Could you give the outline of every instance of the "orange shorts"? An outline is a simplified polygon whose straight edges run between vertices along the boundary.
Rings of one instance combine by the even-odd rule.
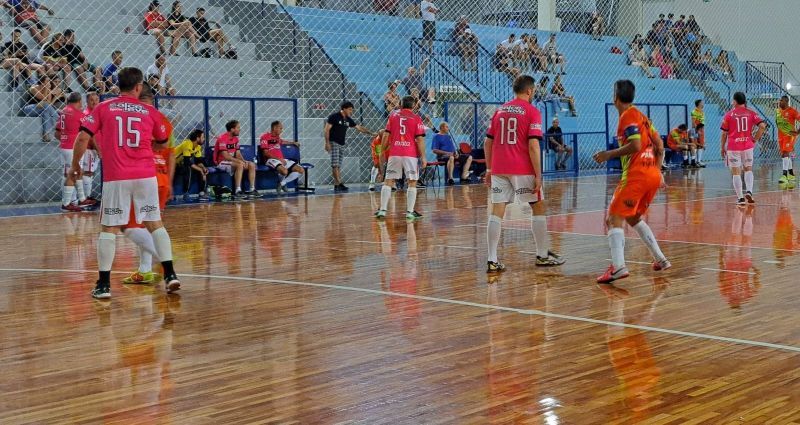
[[[778,141],[781,153],[785,154],[790,153],[794,151],[794,147],[797,136],[783,135],[779,133],[778,137]]]
[[[609,208],[609,214],[625,218],[641,215],[646,213],[656,194],[661,184],[661,174],[654,173],[651,175],[644,175],[628,176],[627,183],[618,185]]]
[[[158,191],[159,201],[159,206],[162,214],[166,207],[167,200],[169,193],[169,187],[161,184],[163,182],[159,181]],[[131,208],[130,213],[129,221],[125,228],[146,228],[142,222],[141,224],[136,222],[134,208]]]

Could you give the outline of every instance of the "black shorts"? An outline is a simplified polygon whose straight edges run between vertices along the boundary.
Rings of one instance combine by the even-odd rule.
[[[435,21],[422,21],[423,35],[423,39],[427,41],[431,41],[435,39],[436,35],[436,25]]]

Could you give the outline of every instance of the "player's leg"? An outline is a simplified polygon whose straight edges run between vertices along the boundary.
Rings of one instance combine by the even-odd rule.
[[[446,169],[447,171],[447,182],[446,182],[448,185],[453,184],[453,176],[455,164],[455,159],[453,155],[447,157]]]
[[[750,149],[742,152],[742,160],[744,171],[745,197],[748,203],[755,203],[753,196],[754,184],[754,175],[752,169],[754,158],[754,149]]]
[[[282,183],[284,187],[290,183],[300,178],[304,173],[303,168],[299,165],[290,160],[287,160],[287,170],[288,174],[285,178]]]
[[[596,279],[598,283],[610,283],[616,280],[627,278],[629,273],[625,263],[624,249],[625,243],[625,237],[623,228],[625,221],[623,216],[610,212],[606,223],[608,230],[607,236],[611,255],[611,264],[605,273]],[[612,199],[612,205],[610,209],[615,207]]]
[[[520,189],[527,190],[527,194],[518,195],[520,202],[527,202],[531,205],[532,212],[531,229],[536,247],[536,265],[542,267],[563,265],[565,261],[562,257],[551,250],[546,218],[547,208],[544,196],[544,187],[535,193],[531,192],[534,186],[534,176],[520,176],[515,178],[519,183],[515,184],[515,189]]]
[[[745,202],[742,184],[741,172],[742,162],[742,152],[738,151],[728,151],[727,156],[727,161],[732,177],[732,184],[737,197],[737,204],[744,205]]]
[[[422,218],[422,215],[415,210],[417,195],[417,182],[419,179],[419,163],[417,158],[403,157],[402,160],[402,166],[408,180],[408,187],[406,193],[407,202],[406,215],[406,219],[415,220]]]
[[[102,229],[97,242],[97,258],[99,277],[95,287],[91,294],[95,299],[107,299],[111,297],[110,288],[110,277],[116,250],[116,234],[121,226],[127,223],[132,206],[132,187],[129,180],[106,182],[101,208],[101,223]]]
[[[250,161],[246,161],[244,166],[248,169],[249,189],[246,195],[253,196],[258,196],[259,194],[256,188],[256,164]]]
[[[133,188],[133,203],[137,222],[142,222],[151,234],[157,256],[160,260],[163,268],[165,285],[167,293],[174,292],[180,288],[180,282],[177,277],[173,266],[172,247],[169,235],[161,220],[161,214],[158,185],[155,177],[146,179],[131,180]]]
[[[387,162],[384,183],[381,189],[380,206],[378,210],[375,214],[375,217],[380,219],[385,217],[389,202],[391,198],[392,192],[396,185],[396,180],[402,176],[402,165],[399,157],[389,157]]]
[[[492,203],[491,212],[488,218],[487,229],[487,245],[488,249],[487,268],[487,273],[496,273],[505,271],[505,265],[499,262],[498,253],[497,251],[502,230],[502,222],[505,212],[507,204],[513,201],[514,197],[514,188],[509,176],[499,175],[490,175],[491,183],[491,189],[490,202]]]
[[[462,165],[461,182],[463,183],[469,180],[473,159],[471,155],[462,155]]]
[[[659,245],[651,229],[641,217],[646,213],[658,190],[658,184],[654,182],[651,189],[645,192],[638,204],[636,214],[626,218],[627,224],[633,228],[647,248],[654,260],[652,267],[654,271],[661,271],[670,268],[671,264],[661,250]]]
[[[237,161],[233,161],[230,166],[233,168],[234,174],[234,184],[235,188],[234,193],[235,196],[240,196],[242,192],[241,185],[242,178],[243,176],[244,166],[243,162]]]

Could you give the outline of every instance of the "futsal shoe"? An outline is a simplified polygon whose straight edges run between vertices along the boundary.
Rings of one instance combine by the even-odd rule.
[[[175,274],[171,274],[173,275],[166,276],[164,280],[167,294],[171,294],[180,289],[180,282],[178,278]]]
[[[662,271],[671,268],[671,263],[666,259],[662,260],[653,261],[652,268],[655,271]]]
[[[597,283],[607,284],[615,281],[629,277],[629,272],[627,268],[623,266],[619,269],[615,271],[613,265],[610,265],[606,271],[603,275],[597,278]]]
[[[122,281],[125,284],[151,284],[155,282],[162,277],[153,272],[146,272],[142,273],[138,271],[136,271]]]
[[[559,266],[565,264],[565,259],[549,250],[547,257],[542,257],[536,256],[536,266],[543,267]]]
[[[410,212],[406,212],[406,216],[405,216],[407,220],[418,220],[422,218],[423,216],[419,213],[415,211],[408,211]]]
[[[506,271],[506,268],[504,264],[498,262],[488,261],[487,264],[487,273],[501,273]]]
[[[755,204],[755,199],[754,201],[753,195],[751,191],[747,191],[745,194],[745,196],[747,203],[751,204]]]
[[[102,284],[98,281],[96,284],[96,286],[91,293],[93,298],[102,300],[111,298],[110,286],[106,284]]]
[[[784,184],[788,183],[789,180],[788,175],[784,174],[779,178],[779,182],[780,184]]]
[[[385,219],[386,215],[387,214],[385,210],[378,210],[374,215],[376,219]]]
[[[62,205],[61,208],[62,212],[82,212],[85,210],[84,209],[74,204],[70,204],[66,205]]]
[[[739,198],[736,203],[738,207],[739,206],[743,206],[746,205],[746,201],[745,198]]]

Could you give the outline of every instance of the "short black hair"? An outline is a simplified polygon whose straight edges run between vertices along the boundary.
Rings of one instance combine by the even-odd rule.
[[[82,99],[82,97],[80,93],[76,92],[71,92],[67,97],[67,103],[70,104],[79,103]]]
[[[141,100],[148,99],[154,99],[155,97],[155,91],[153,87],[149,84],[147,83],[143,83],[142,90],[139,96],[140,101]]]
[[[700,105],[699,104],[703,102],[703,100],[701,99],[696,99],[694,103],[696,107]]]
[[[633,103],[635,96],[635,92],[636,90],[635,85],[632,81],[628,80],[619,80],[615,82],[614,89],[615,96],[620,102],[625,103]]]
[[[415,105],[418,99],[413,96],[404,96],[401,100],[401,107],[404,109],[412,109]]]
[[[529,75],[520,75],[514,80],[512,88],[515,94],[522,94],[527,90],[531,88],[535,87],[536,83],[533,77]]]
[[[11,32],[14,33],[20,33],[20,34],[22,33],[21,29],[17,27],[18,28],[16,28]]]
[[[512,32],[509,36],[509,38],[514,37],[515,37],[515,34],[513,33]]]
[[[200,136],[204,134],[204,131],[199,129],[195,129],[191,131],[187,137],[189,140],[193,141],[197,141],[200,137]]]
[[[685,124],[681,124],[677,127],[680,131],[684,131],[688,130],[688,126]]]
[[[121,92],[125,92],[133,90],[137,84],[143,83],[143,74],[141,70],[137,68],[133,67],[123,67],[118,74],[118,87]]]
[[[239,125],[239,121],[237,120],[231,120],[227,122],[225,126],[227,132],[228,131],[229,132],[235,128]]]
[[[789,98],[787,95],[786,95],[782,95],[784,96],[781,96],[780,100],[787,100],[788,102]]]
[[[352,108],[354,108],[354,106],[352,102],[348,101],[345,101],[341,104],[340,109],[342,110]]]
[[[112,57],[117,55],[121,55],[122,53],[122,51],[118,50],[116,50],[112,52]]]
[[[198,7],[196,11],[197,12],[202,12],[200,11],[204,12],[207,11],[202,7]]]
[[[271,127],[270,127],[273,131],[279,124],[280,126],[281,122],[282,121],[276,120],[272,122],[271,123]]]
[[[746,95],[742,92],[737,92],[733,94],[733,99],[737,104],[741,105],[745,105],[747,104]]]
[[[702,123],[698,123],[697,127],[696,125],[696,130],[699,130],[704,128],[706,126]]]
[[[67,29],[63,31],[63,35],[66,37],[70,37],[69,36],[74,34],[76,32],[72,29]]]

